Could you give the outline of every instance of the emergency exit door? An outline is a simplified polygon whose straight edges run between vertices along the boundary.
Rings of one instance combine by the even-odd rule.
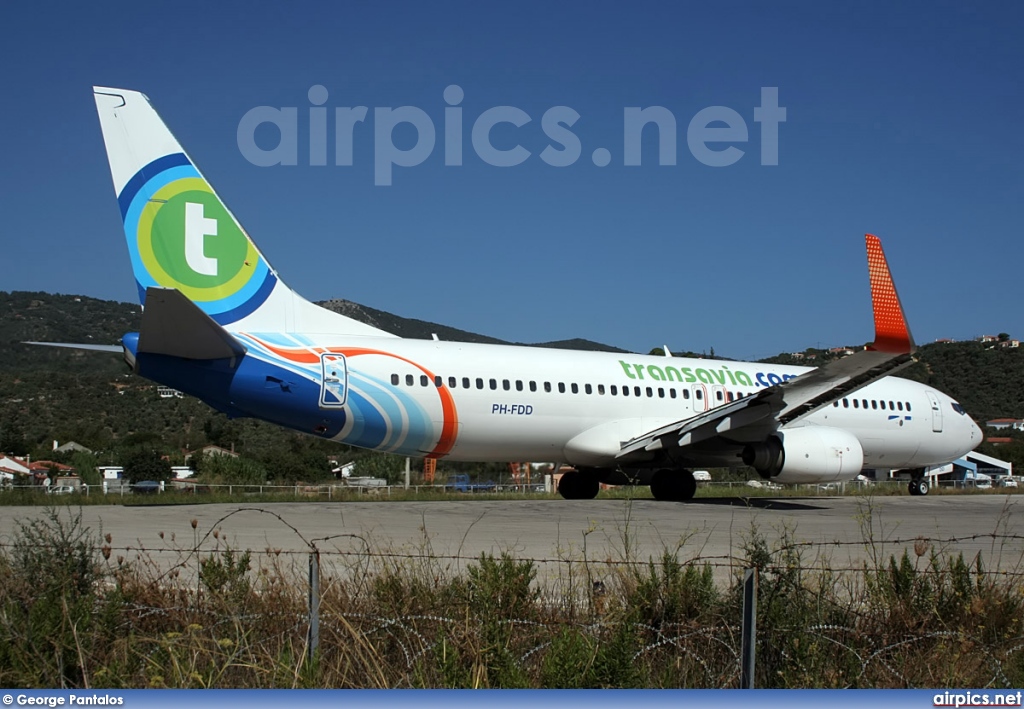
[[[322,380],[319,404],[321,408],[339,408],[345,405],[347,394],[347,366],[345,356],[341,354],[321,353]]]

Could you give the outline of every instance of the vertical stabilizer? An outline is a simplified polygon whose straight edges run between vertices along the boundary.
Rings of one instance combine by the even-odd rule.
[[[148,287],[175,288],[224,328],[231,331],[330,333],[352,335],[386,336],[390,334],[322,308],[300,297],[285,285],[176,140],[142,93],[121,89],[94,87],[94,94],[140,299],[144,303]]]

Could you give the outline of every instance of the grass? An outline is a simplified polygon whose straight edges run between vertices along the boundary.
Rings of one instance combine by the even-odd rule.
[[[736,687],[739,679],[740,591],[735,579],[719,583],[708,564],[686,561],[686,539],[652,559],[638,559],[624,536],[620,558],[596,561],[583,554],[566,555],[557,577],[539,577],[535,562],[507,552],[482,555],[468,562],[433,555],[426,540],[415,555],[368,547],[366,554],[337,556],[321,551],[320,646],[313,652],[308,642],[307,555],[230,548],[213,531],[214,549],[199,547],[206,534],[197,528],[173,569],[123,558],[111,536],[84,526],[75,507],[50,507],[43,518],[23,525],[0,551],[0,685],[14,688],[269,687]],[[864,515],[864,544],[876,551],[859,571],[837,572],[819,558],[811,565],[785,528],[770,538],[752,526],[737,546],[735,571],[754,566],[759,574],[756,684],[760,687],[919,687],[1020,686],[1024,681],[1024,594],[1019,575],[989,572],[982,555],[970,559],[924,542],[898,556],[885,555],[869,505]]]

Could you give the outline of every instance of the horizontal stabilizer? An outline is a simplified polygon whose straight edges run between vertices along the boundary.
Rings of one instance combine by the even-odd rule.
[[[90,344],[68,343],[46,342],[29,341],[22,344],[30,345],[47,346],[76,349],[88,351],[93,351],[115,353],[119,354],[123,352],[123,345],[104,345]]]
[[[149,287],[146,291],[145,307],[138,342],[138,354],[160,354],[188,359],[203,360],[234,358],[243,356],[246,350],[233,336],[176,289]]]

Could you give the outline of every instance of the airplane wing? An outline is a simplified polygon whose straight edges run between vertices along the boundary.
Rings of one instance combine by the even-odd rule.
[[[912,363],[915,347],[879,238],[868,233],[866,240],[875,328],[875,341],[867,348],[758,393],[649,432],[624,443],[616,458],[624,463],[639,460],[648,460],[654,455],[695,445],[720,436],[736,441],[746,438],[759,438],[773,430],[798,420],[823,407]]]

